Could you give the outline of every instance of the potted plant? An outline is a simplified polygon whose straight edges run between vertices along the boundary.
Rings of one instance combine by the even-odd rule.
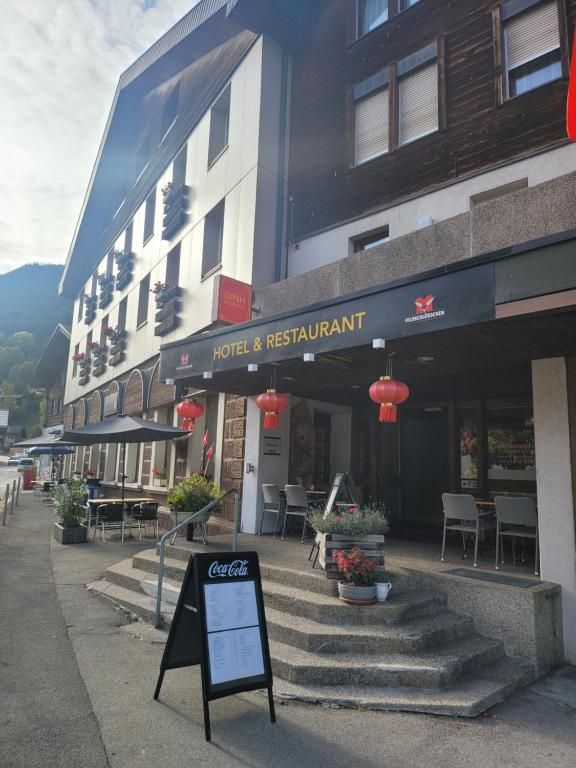
[[[309,523],[317,532],[316,540],[319,550],[319,561],[328,578],[339,578],[335,555],[336,550],[350,551],[355,547],[359,547],[365,556],[375,561],[376,571],[384,571],[384,548],[385,534],[389,527],[387,514],[383,504],[377,502],[366,505],[338,505],[337,510],[327,513],[320,508],[309,516]]]
[[[222,493],[221,489],[214,483],[202,475],[194,474],[179,483],[167,497],[167,502],[176,524],[202,509],[219,497]],[[205,524],[216,508],[212,508],[202,519],[198,519],[194,524]],[[191,542],[193,535],[193,525],[188,526],[187,539]]]
[[[334,556],[339,574],[344,577],[343,581],[339,581],[338,586],[339,597],[343,602],[354,605],[367,605],[376,601],[375,566],[373,559],[364,556],[359,547],[354,547],[350,552],[336,551]]]
[[[168,482],[168,469],[164,467],[154,467],[152,470],[154,484],[162,487],[166,487]]]
[[[55,512],[59,522],[54,522],[54,538],[62,544],[87,543],[87,528],[84,522],[86,514],[87,487],[81,480],[69,480],[65,483],[54,487],[53,495],[55,502]]]
[[[374,576],[376,587],[376,598],[378,602],[385,602],[392,587],[388,575],[384,572],[375,572]]]

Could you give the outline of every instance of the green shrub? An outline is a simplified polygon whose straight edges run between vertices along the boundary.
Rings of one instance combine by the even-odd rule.
[[[351,536],[358,536],[378,534],[385,534],[389,527],[388,519],[384,505],[380,503],[366,505],[352,505],[345,507],[340,507],[325,517],[323,509],[310,514],[309,523],[318,533],[327,533]]]
[[[176,486],[168,496],[167,499],[170,508],[176,511],[181,511],[194,513],[202,509],[221,495],[222,491],[217,485],[203,476],[198,474],[194,474],[184,480]]]
[[[87,486],[82,481],[70,479],[65,483],[56,486],[53,491],[53,495],[56,504],[55,513],[59,521],[66,528],[77,527],[85,520],[86,516]]]

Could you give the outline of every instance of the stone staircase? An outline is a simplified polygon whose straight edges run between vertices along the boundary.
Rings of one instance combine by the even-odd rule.
[[[301,570],[260,561],[274,679],[274,692],[278,699],[385,710],[397,710],[466,716],[474,716],[503,700],[514,690],[530,681],[534,675],[532,666],[524,661],[506,656],[501,642],[475,633],[472,619],[447,610],[445,598],[437,592],[426,591],[422,575],[412,572],[393,573],[393,589],[386,603],[363,607],[344,605],[335,594],[336,585],[317,570]],[[158,556],[155,549],[144,551],[109,568],[104,579],[87,586],[150,622],[154,620]],[[189,546],[167,547],[162,610],[165,628],[170,624],[190,553]]]

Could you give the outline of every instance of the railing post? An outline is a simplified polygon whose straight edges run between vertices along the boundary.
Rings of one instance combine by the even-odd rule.
[[[17,481],[16,496],[16,506],[20,505],[19,504],[19,496],[21,488],[21,482],[22,478],[19,474]]]
[[[11,516],[14,512],[15,501],[16,487],[16,480],[13,480],[12,491],[11,499],[10,512]]]
[[[239,493],[237,490],[234,495],[234,508],[233,531],[233,551],[237,550],[238,524],[238,517],[239,497]]]
[[[2,525],[5,526],[6,524],[6,518],[8,509],[9,491],[9,484],[7,484],[4,499],[3,514],[2,521]]]
[[[165,541],[163,536],[160,545],[159,564],[157,588],[156,608],[155,615],[155,627],[160,630],[162,626],[161,608],[163,576],[165,545]]]

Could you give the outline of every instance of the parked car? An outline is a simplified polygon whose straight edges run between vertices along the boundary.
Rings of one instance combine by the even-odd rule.
[[[26,455],[22,454],[18,455],[15,455],[10,457],[7,462],[8,466],[10,466],[19,465],[20,461],[28,458]],[[34,461],[31,458],[30,461]]]
[[[31,468],[35,468],[35,463],[34,458],[24,457],[19,459],[18,466],[18,470]]]

